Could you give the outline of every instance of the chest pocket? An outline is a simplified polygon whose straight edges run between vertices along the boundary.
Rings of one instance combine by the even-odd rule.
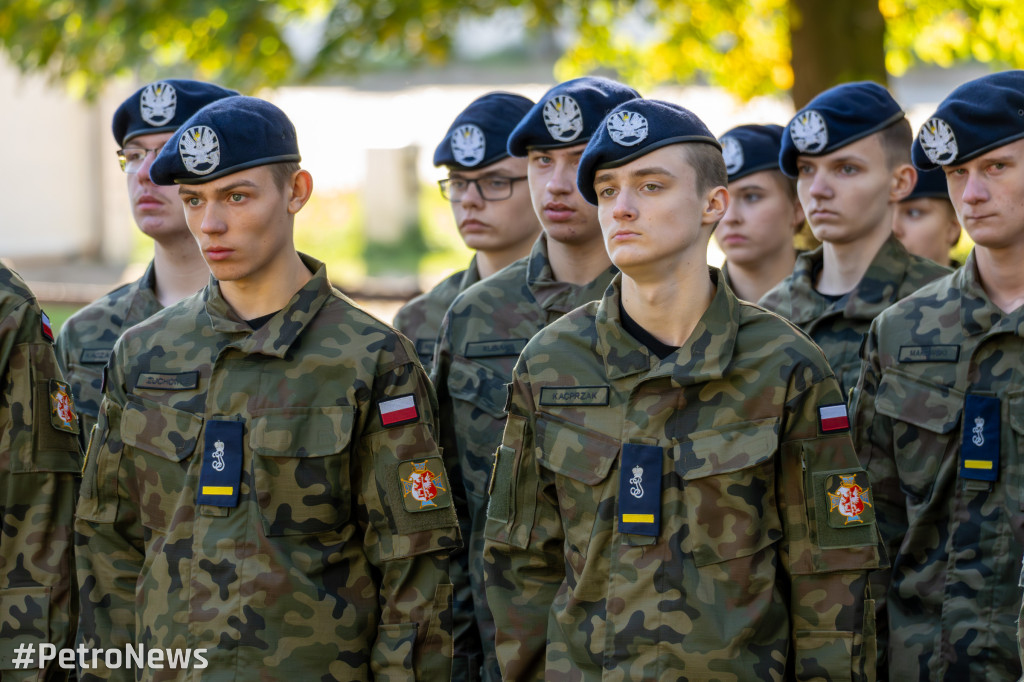
[[[1018,454],[1024,452],[1024,391],[1017,390],[1009,393],[1007,398],[1009,414],[1009,420],[1012,433],[1012,444]],[[1017,485],[1007,486],[1008,494],[1016,497],[1016,507],[1024,512],[1024,466],[1014,461],[1015,474],[1018,481]]]
[[[317,408],[292,408],[269,410],[254,416],[250,425],[249,444],[253,453],[254,485],[266,536],[306,535],[333,531],[348,520],[351,507],[350,445],[355,422],[355,409],[349,406],[330,406]]]
[[[163,532],[169,529],[177,508],[193,508],[194,500],[181,500],[183,495],[194,495],[194,491],[186,488],[186,479],[192,456],[195,451],[203,422],[202,417],[156,403],[129,401],[123,411],[121,421],[121,435],[124,445],[133,448],[137,456],[132,459],[139,492],[140,520],[144,526]]]
[[[585,558],[599,518],[603,520],[599,526],[610,531],[614,526],[615,492],[608,484],[609,473],[617,459],[621,445],[618,440],[550,415],[538,415],[536,422],[536,457],[540,465],[556,474],[556,488],[567,548]]]
[[[927,382],[895,369],[884,371],[875,400],[875,406],[878,413],[892,419],[892,444],[901,487],[912,505],[919,504],[930,497],[941,462],[948,456],[957,457],[958,441],[957,437],[964,397],[963,393],[956,389]]]
[[[718,429],[695,432],[689,440],[673,447],[673,459],[676,472],[682,480],[682,512],[688,533],[683,533],[682,550],[691,554],[698,567],[751,555],[782,538],[782,529],[777,506],[775,483],[775,454],[778,448],[778,419],[771,418],[729,425]]]
[[[492,357],[487,365],[460,357],[454,358],[449,372],[448,383],[448,390],[453,399],[461,400],[485,412],[493,418],[504,420],[507,394],[506,384],[511,378],[513,369],[518,356]]]

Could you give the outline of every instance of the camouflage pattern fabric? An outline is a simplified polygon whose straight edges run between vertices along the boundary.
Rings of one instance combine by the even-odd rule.
[[[441,442],[451,476],[464,485],[464,496],[468,501],[468,516],[463,519],[463,537],[469,537],[468,549],[474,608],[485,655],[484,680],[499,680],[493,646],[494,627],[486,601],[482,573],[483,527],[486,519],[487,485],[493,465],[495,447],[500,443],[505,420],[505,408],[513,367],[526,343],[538,331],[580,305],[600,298],[617,270],[612,266],[585,287],[556,281],[548,260],[546,236],[541,234],[528,257],[517,261],[467,290],[456,299],[442,323],[432,377],[438,395]]]
[[[437,343],[437,337],[444,315],[456,297],[470,286],[481,280],[474,256],[468,269],[451,275],[430,290],[412,299],[397,312],[392,325],[413,341],[418,356],[425,370],[430,373]]]
[[[840,390],[821,352],[794,326],[736,298],[712,268],[718,291],[686,344],[662,361],[623,329],[619,316],[620,279],[601,301],[584,306],[543,330],[528,344],[515,370],[508,421],[492,475],[484,554],[487,595],[497,626],[497,650],[504,680],[873,680],[875,654],[873,602],[865,598],[868,571],[879,566],[878,537],[869,502],[870,488],[854,452],[848,428],[820,419],[819,408],[835,405],[845,415]],[[835,498],[852,495],[860,490],[859,508],[837,506]],[[647,465],[639,466],[637,452],[653,453]]]
[[[924,285],[950,272],[949,268],[908,253],[895,237],[890,236],[880,249],[863,277],[854,290],[833,303],[816,291],[814,284],[823,262],[823,246],[799,256],[793,273],[761,299],[758,304],[786,318],[808,333],[825,354],[839,381],[844,397],[855,387],[860,373],[860,347],[871,322],[879,313]]]
[[[215,283],[126,332],[114,348],[104,400],[86,461],[76,523],[83,638],[91,649],[143,643],[147,648],[207,649],[205,671],[145,670],[142,680],[447,680],[451,673],[452,588],[448,576],[448,553],[461,545],[450,489],[435,441],[436,399],[408,341],[332,288],[321,263],[302,257],[314,276],[267,324],[255,331],[233,313]],[[85,670],[83,679],[133,680],[137,671],[108,669]],[[198,495],[219,495],[237,492],[236,507],[199,503]],[[208,486],[202,479],[227,462],[234,481]],[[238,435],[210,443],[211,430]]]
[[[1021,673],[1016,643],[1018,609],[1023,595],[1019,585],[1024,538],[1024,308],[1006,315],[990,301],[980,284],[973,252],[962,269],[925,287],[877,317],[866,340],[863,375],[853,398],[855,441],[875,488],[879,526],[893,566],[885,608],[879,615],[880,629],[888,619],[888,673],[893,682],[921,680],[1017,680]],[[996,458],[975,468],[992,481],[978,480],[965,465],[982,461],[974,455],[966,459],[972,439],[989,440],[986,450]],[[977,395],[992,400],[993,413],[980,426],[972,410]]]
[[[102,375],[115,343],[124,331],[163,309],[155,294],[155,273],[152,261],[143,276],[138,280],[117,289],[79,310],[65,322],[56,340],[57,359],[65,379],[71,386],[81,426],[81,437],[83,450],[87,445],[86,440],[96,422],[102,397]]]
[[[0,515],[3,531],[0,541],[0,679],[7,681],[65,680],[69,674],[52,661],[43,671],[38,668],[39,647],[47,642],[59,648],[72,645],[78,608],[73,589],[72,526],[75,497],[75,482],[82,463],[77,438],[79,427],[68,385],[62,381],[52,346],[52,335],[47,339],[42,314],[32,293],[18,275],[0,264]],[[16,649],[26,644],[35,648],[32,669],[15,669]]]

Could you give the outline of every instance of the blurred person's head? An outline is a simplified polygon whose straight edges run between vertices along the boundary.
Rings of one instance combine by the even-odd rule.
[[[950,260],[950,251],[959,241],[961,229],[955,210],[949,198],[945,174],[940,168],[918,172],[917,182],[911,193],[898,204],[893,224],[894,235],[910,253],[921,256],[942,264],[948,264]]]

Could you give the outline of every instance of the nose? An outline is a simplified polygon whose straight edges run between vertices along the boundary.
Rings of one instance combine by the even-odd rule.
[[[158,149],[153,151],[147,151],[137,172],[138,181],[153,184],[149,174],[149,170],[159,151]]]
[[[220,212],[213,202],[207,202],[202,213],[200,221],[200,231],[205,234],[219,234],[226,231],[227,226]]]
[[[898,240],[902,240],[905,236],[905,231],[903,223],[903,218],[898,208],[893,221],[893,234]]]
[[[636,209],[631,200],[631,195],[627,192],[620,192],[615,198],[612,215],[616,221],[631,221],[636,219],[637,215]]]
[[[722,224],[727,225],[740,225],[743,221],[741,213],[738,207],[739,202],[734,200],[729,202],[727,210],[721,221]]]
[[[576,190],[576,172],[572,165],[568,163],[557,162],[549,177],[547,184],[547,189],[551,195],[563,195],[570,194]]]
[[[465,192],[462,197],[460,202],[463,208],[475,207],[476,208],[482,208],[484,204],[484,200],[481,192],[478,183],[474,182],[470,182]]]
[[[809,193],[813,197],[830,198],[832,195],[832,191],[826,177],[826,173],[819,172],[814,173],[810,181]]]
[[[968,173],[964,185],[962,197],[963,202],[967,204],[976,204],[985,201],[989,198],[989,194],[985,185],[981,180],[979,175],[974,173]]]

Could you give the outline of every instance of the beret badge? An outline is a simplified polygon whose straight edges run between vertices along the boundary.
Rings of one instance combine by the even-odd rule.
[[[484,133],[479,127],[473,124],[467,124],[457,128],[451,135],[451,147],[454,158],[461,165],[468,167],[477,166],[485,157],[486,142]]]
[[[141,94],[140,101],[140,114],[143,121],[153,126],[161,126],[172,120],[175,114],[177,102],[177,94],[175,89],[170,83],[158,82],[146,86]]]
[[[567,95],[558,95],[547,101],[543,108],[543,120],[548,131],[555,140],[561,142],[569,142],[576,139],[582,133],[584,128],[581,110],[575,99]]]
[[[641,113],[629,111],[620,111],[609,116],[606,123],[609,136],[613,142],[622,146],[635,146],[648,137],[648,121]]]
[[[183,163],[188,172],[201,176],[206,175],[214,171],[220,163],[220,146],[218,136],[210,127],[203,125],[191,127],[183,133],[179,140],[179,152]]]
[[[958,147],[955,136],[951,127],[947,122],[939,118],[933,117],[924,123],[920,129],[919,138],[921,146],[925,153],[932,162],[940,166],[950,164],[956,159],[958,152]]]
[[[797,115],[790,125],[790,134],[794,144],[800,152],[814,154],[824,149],[828,143],[828,130],[824,119],[817,111],[809,110]]]
[[[721,138],[722,151],[728,175],[733,175],[743,168],[744,161],[743,148],[739,141],[733,137],[728,135]]]

